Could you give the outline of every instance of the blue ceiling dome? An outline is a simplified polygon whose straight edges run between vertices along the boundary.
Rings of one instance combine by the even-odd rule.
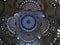
[[[36,25],[36,18],[34,16],[30,15],[26,15],[22,17],[20,23],[21,28],[25,31],[33,31],[35,29]]]

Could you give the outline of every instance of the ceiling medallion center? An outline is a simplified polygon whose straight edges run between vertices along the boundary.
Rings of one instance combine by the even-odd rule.
[[[30,15],[26,15],[22,17],[20,23],[20,27],[21,25],[22,30],[29,32],[35,30],[37,26],[36,19],[34,16]]]

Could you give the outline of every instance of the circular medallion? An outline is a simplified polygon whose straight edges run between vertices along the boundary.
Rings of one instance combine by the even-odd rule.
[[[21,21],[21,25],[20,25],[22,29],[22,30],[27,31],[29,32],[34,30],[36,27],[36,18],[34,16],[30,15],[26,15],[22,17],[20,23]]]

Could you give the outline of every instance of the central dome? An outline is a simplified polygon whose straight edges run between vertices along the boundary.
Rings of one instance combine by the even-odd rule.
[[[31,31],[35,30],[36,26],[36,18],[34,16],[30,15],[26,15],[22,17],[20,23],[20,27],[21,25],[22,30],[30,32]]]

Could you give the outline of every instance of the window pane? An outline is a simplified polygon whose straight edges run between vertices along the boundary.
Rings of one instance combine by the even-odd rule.
[[[26,43],[26,45],[31,45],[31,43]]]

